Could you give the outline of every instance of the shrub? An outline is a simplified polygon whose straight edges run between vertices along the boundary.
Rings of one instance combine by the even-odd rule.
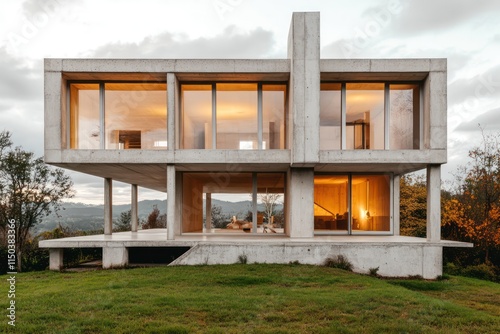
[[[244,253],[243,255],[239,255],[238,258],[238,263],[243,264],[247,264],[247,262],[248,260],[246,255]]]
[[[496,276],[495,269],[494,267],[486,264],[481,264],[473,266],[469,266],[460,271],[463,276],[475,278],[492,281],[499,280]]]
[[[379,267],[375,267],[377,268],[369,268],[369,275],[371,276],[375,276],[375,277],[379,275],[377,274],[379,269]]]
[[[334,258],[330,257],[325,260],[324,265],[324,266],[332,268],[336,268],[344,270],[351,271],[353,266],[344,255],[338,255],[338,256]]]

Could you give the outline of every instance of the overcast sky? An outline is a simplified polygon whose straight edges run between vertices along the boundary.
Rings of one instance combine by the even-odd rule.
[[[492,132],[500,132],[500,0],[430,0],[408,1],[403,0],[331,1],[186,0],[181,1],[149,0],[136,1],[130,0],[113,1],[107,0],[28,0],[24,1],[3,1],[0,5],[0,129],[12,132],[14,143],[38,154],[43,155],[43,58],[84,58],[93,57],[116,58],[285,58],[287,39],[292,11],[321,11],[321,58],[448,58],[448,164],[443,167],[443,178],[448,181],[458,165],[467,162],[467,151],[482,141],[478,124]],[[102,203],[103,183],[102,179],[71,172],[77,194],[73,201],[93,203]],[[129,185],[115,183],[114,196],[115,203],[126,203],[130,201]],[[162,198],[166,195],[141,189],[140,199]]]

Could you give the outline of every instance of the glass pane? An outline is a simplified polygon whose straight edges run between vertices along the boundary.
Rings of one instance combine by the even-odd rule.
[[[285,175],[282,173],[259,173],[257,176],[257,208],[258,212],[257,217],[257,233],[284,233],[284,228],[285,224],[284,219],[284,193]]]
[[[79,83],[70,85],[70,118],[71,122],[70,131],[70,148],[75,149],[100,149],[100,122],[99,99],[99,84],[83,84]]]
[[[398,84],[396,85],[390,85],[390,149],[419,149],[419,144],[419,85],[403,84]]]
[[[167,149],[167,96],[165,83],[107,83],[105,86],[105,125],[106,149]]]
[[[341,149],[341,84],[333,83],[321,83],[320,102],[320,150],[334,150]]]
[[[348,83],[346,86],[346,134],[347,136],[346,149],[384,149],[384,84],[374,83]]]
[[[285,149],[285,124],[284,120],[285,114],[285,107],[286,85],[263,85],[263,107],[263,149]]]
[[[389,175],[356,175],[352,177],[352,187],[351,191],[352,201],[352,232],[375,231],[390,231],[390,179]]]
[[[250,148],[248,142],[252,142],[251,149],[258,149],[258,142],[257,131],[258,127],[257,120],[257,84],[236,84],[216,84],[217,93],[216,97],[217,135],[217,149],[241,149],[239,147]]]
[[[182,140],[184,149],[212,149],[212,85],[182,85],[181,91],[182,93]]]
[[[327,175],[316,175],[314,179],[314,229],[317,231],[348,231],[348,175],[342,175],[337,176]]]

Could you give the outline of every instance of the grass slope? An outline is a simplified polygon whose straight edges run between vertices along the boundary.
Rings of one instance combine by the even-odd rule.
[[[386,280],[354,274],[331,268],[301,265],[253,265],[164,267],[70,273],[39,272],[18,274],[16,291],[17,319],[15,332],[22,333],[263,333],[497,333],[500,326],[500,284],[453,276],[449,280],[432,282],[419,280]],[[0,332],[10,332],[4,306],[4,314]],[[6,292],[2,305],[6,306]]]

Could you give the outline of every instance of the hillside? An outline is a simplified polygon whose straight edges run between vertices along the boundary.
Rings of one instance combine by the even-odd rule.
[[[301,265],[250,265],[157,267],[151,268],[94,271],[73,273],[65,272],[35,272],[18,274],[16,297],[16,331],[24,333],[298,333],[497,333],[500,326],[500,285],[474,279],[453,276],[446,280],[438,281],[382,279],[355,274],[331,268]],[[0,332],[9,332],[6,319],[0,325]]]

